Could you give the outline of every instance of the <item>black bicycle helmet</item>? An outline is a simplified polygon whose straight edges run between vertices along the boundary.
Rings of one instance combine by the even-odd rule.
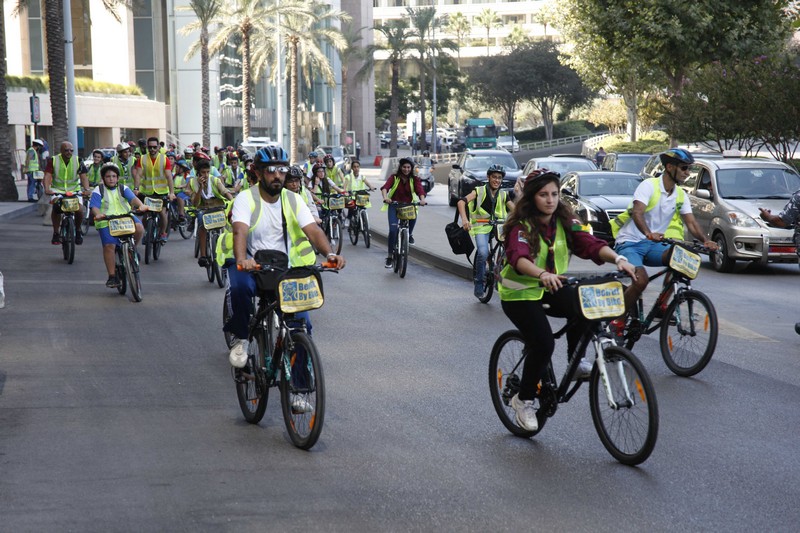
[[[500,173],[502,177],[505,177],[506,173],[505,169],[504,169],[503,165],[496,164],[492,164],[492,165],[488,167],[486,174],[487,174],[487,178],[490,174],[495,173]]]
[[[291,165],[286,177],[288,179],[302,179],[304,176],[303,170],[297,165]]]
[[[106,163],[101,167],[100,172],[101,178],[105,177],[105,174],[109,171],[114,171],[119,177],[121,174],[120,169],[116,164],[112,163]]]
[[[681,148],[672,148],[660,154],[661,163],[664,165],[671,163],[677,165],[691,165],[695,161],[691,153]]]
[[[264,166],[269,164],[288,163],[289,157],[286,151],[282,147],[273,145],[271,146],[267,146],[258,150],[254,157],[254,164],[257,166]]]

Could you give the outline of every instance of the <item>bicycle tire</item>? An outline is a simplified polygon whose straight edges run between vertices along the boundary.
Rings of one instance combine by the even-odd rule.
[[[361,220],[360,226],[363,233],[365,248],[369,249],[371,245],[371,240],[369,223],[368,214],[366,210],[361,210],[360,216]]]
[[[211,263],[210,258],[206,267],[207,278],[210,283],[213,283],[215,279],[215,273],[212,262]],[[206,240],[205,251],[204,256],[209,259],[211,255],[211,236],[208,232],[206,235]]]
[[[42,180],[36,180],[35,190],[36,200],[38,201],[41,199],[44,194],[44,188],[42,182]]]
[[[238,400],[240,408],[245,419],[248,423],[257,424],[263,417],[267,407],[269,387],[262,365],[265,360],[265,354],[266,342],[264,330],[258,330],[251,341],[246,366],[241,369],[236,369],[234,373]],[[255,342],[255,350],[251,349]]]
[[[153,239],[153,259],[157,261],[159,259],[161,250],[164,243],[161,239],[160,233],[161,229],[161,216],[162,215],[158,214],[155,219]],[[167,230],[169,227],[167,225]]]
[[[84,215],[82,219],[80,227],[81,235],[84,236],[88,235],[90,224],[90,213],[87,209],[87,212],[84,212]]]
[[[123,260],[129,286],[130,290],[130,298],[132,302],[142,302],[142,297],[141,284],[138,266],[138,261],[134,247],[127,243],[122,246],[124,246]]]
[[[62,225],[65,227],[63,229],[62,246],[64,257],[68,264],[74,264],[76,230],[74,220],[72,217],[65,217]]]
[[[718,319],[712,302],[704,293],[694,290],[687,290],[677,294],[666,310],[660,329],[660,347],[662,356],[668,368],[677,375],[683,377],[690,377],[702,371],[709,363],[714,353],[718,337]]]
[[[608,386],[611,389],[616,408],[610,406],[597,364],[595,364],[590,377],[589,390],[589,400],[592,419],[600,440],[609,453],[621,463],[633,466],[644,462],[651,454],[656,444],[659,423],[657,401],[652,383],[644,367],[632,352],[624,348],[608,344],[604,350],[604,354]],[[631,394],[629,398],[626,390]]]
[[[115,273],[118,282],[117,289],[120,295],[125,295],[127,288],[127,277],[126,273],[123,259],[123,255],[121,245],[118,245],[116,251],[117,257],[115,267]]]
[[[145,224],[144,239],[143,237],[145,248],[145,264],[150,264],[150,260],[152,255],[153,249],[153,231],[154,219],[149,215]]]
[[[539,414],[537,408],[537,418],[540,422],[537,431],[528,431],[517,424],[515,411],[511,406],[511,398],[518,393],[522,375],[525,355],[523,351],[525,344],[521,333],[517,330],[508,330],[500,335],[494,344],[491,352],[489,364],[489,388],[493,406],[503,425],[514,435],[525,438],[532,437],[541,431],[548,417]]]
[[[195,239],[194,252],[194,257],[198,259],[200,252],[200,243],[199,239],[196,234],[195,236],[194,234]]]
[[[359,217],[353,217],[349,224],[348,231],[349,236],[351,244],[355,246],[358,244],[360,230]]]
[[[482,295],[478,297],[478,301],[485,304],[490,301],[494,290],[494,273],[493,260],[490,256],[485,261],[485,268],[483,282],[484,289]],[[473,280],[477,274],[477,261],[473,266]]]
[[[283,418],[291,441],[298,448],[308,450],[317,442],[323,427],[325,411],[325,391],[324,376],[320,356],[312,338],[307,333],[300,331],[293,331],[291,337],[294,348],[289,357],[291,365],[291,379],[285,379],[285,373],[281,373],[280,389]],[[293,408],[292,402],[301,399],[312,410],[306,411]]]
[[[219,265],[216,260],[216,244],[219,237],[219,234],[215,232],[213,235],[209,235],[210,241],[210,253],[209,257],[212,265],[213,275],[217,282],[218,288],[224,288],[225,284],[225,281],[222,273],[224,269],[221,269]]]
[[[398,235],[400,250],[398,260],[398,273],[400,278],[404,278],[407,271],[407,267],[409,247],[408,237],[409,233],[407,229],[403,228]]]
[[[179,222],[178,227],[178,231],[184,240],[188,240],[192,235],[193,227],[190,227],[191,222],[187,219],[182,222]]]
[[[231,291],[227,290],[223,299],[223,313],[222,311],[223,327],[227,324],[230,319],[229,301],[230,297],[230,292]],[[232,348],[236,338],[233,334],[223,329],[224,336],[226,345],[228,349]]]
[[[341,251],[342,246],[341,233],[341,223],[337,215],[331,215],[330,228],[331,235],[329,239],[333,252],[338,255]]]

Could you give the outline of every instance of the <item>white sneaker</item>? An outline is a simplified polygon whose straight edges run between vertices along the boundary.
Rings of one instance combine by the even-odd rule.
[[[516,411],[516,421],[519,426],[528,431],[538,431],[538,421],[532,399],[523,401],[519,399],[518,394],[517,394],[512,397],[511,406]]]
[[[236,368],[242,368],[246,365],[248,357],[248,349],[249,343],[247,340],[237,339],[230,351],[229,356],[229,361],[232,366]]]
[[[592,362],[585,358],[582,358],[577,369],[575,374],[572,380],[583,379],[587,379],[590,377],[593,366]]]
[[[293,414],[297,414],[308,413],[313,411],[313,406],[302,397],[295,394],[290,394],[291,403],[291,407]]]

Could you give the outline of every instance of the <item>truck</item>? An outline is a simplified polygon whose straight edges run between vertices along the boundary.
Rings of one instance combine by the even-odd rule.
[[[464,135],[464,143],[466,149],[497,149],[497,129],[492,118],[470,118],[465,120]]]

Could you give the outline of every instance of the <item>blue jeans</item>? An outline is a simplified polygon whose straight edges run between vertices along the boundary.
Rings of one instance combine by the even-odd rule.
[[[35,199],[36,193],[36,181],[33,176],[35,175],[31,172],[27,173],[27,199],[30,200]]]
[[[475,267],[476,265],[474,283],[476,288],[483,288],[483,284],[485,277],[486,263],[489,253],[489,233],[488,233],[474,235],[476,250],[474,261]]]
[[[395,205],[388,205],[388,212],[389,233],[388,240],[388,256],[391,257],[397,242],[398,234],[399,232],[398,219]],[[416,219],[409,221],[409,237],[412,233],[415,226]]]
[[[650,266],[664,266],[663,254],[670,249],[670,245],[662,242],[658,242],[645,239],[637,242],[631,241],[615,244],[615,251],[620,255],[624,255],[627,259],[630,265],[635,267]]]

